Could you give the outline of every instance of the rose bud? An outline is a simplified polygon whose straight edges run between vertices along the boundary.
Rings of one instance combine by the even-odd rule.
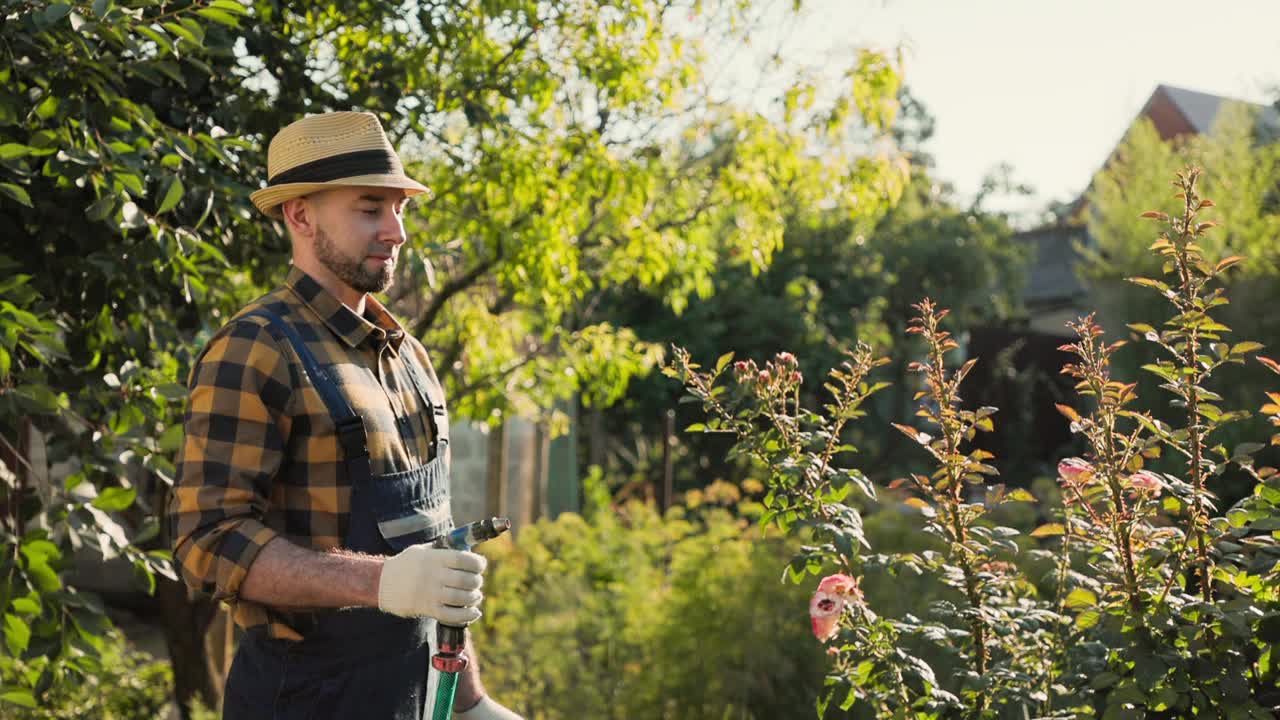
[[[1080,485],[1086,483],[1092,477],[1093,469],[1089,463],[1079,458],[1072,458],[1063,459],[1058,466],[1058,472],[1062,479],[1068,483],[1075,485]]]
[[[1164,482],[1157,474],[1148,470],[1142,470],[1130,476],[1129,481],[1131,488],[1140,492],[1156,497],[1160,495]]]

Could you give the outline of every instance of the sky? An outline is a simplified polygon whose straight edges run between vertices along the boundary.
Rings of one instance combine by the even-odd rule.
[[[1015,179],[1033,186],[1036,194],[1004,209],[1040,210],[1051,200],[1070,200],[1080,193],[1159,83],[1267,104],[1280,98],[1280,0],[943,0],[805,0],[805,17],[777,32],[786,56],[821,64],[858,46],[906,47],[905,83],[936,119],[936,133],[925,149],[935,157],[937,174],[967,196],[977,190],[985,174],[1001,162],[1012,164]]]

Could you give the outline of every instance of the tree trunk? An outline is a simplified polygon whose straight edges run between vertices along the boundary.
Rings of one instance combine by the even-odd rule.
[[[508,477],[505,419],[491,429],[488,439],[488,450],[486,500],[486,517],[504,517],[508,511],[507,485]]]
[[[190,599],[185,583],[158,576],[156,590],[163,623],[163,629],[173,670],[176,700],[183,720],[190,720],[189,706],[198,697],[208,708],[217,708],[224,679],[224,667],[206,646],[206,636],[219,612],[218,603],[208,598]]]
[[[210,643],[210,631],[219,615],[224,615],[217,602],[206,596],[195,596],[181,580],[172,580],[157,574],[155,595],[160,611],[162,626],[173,672],[175,696],[182,720],[190,720],[190,705],[197,698],[208,708],[218,710],[230,658],[223,656],[231,650],[225,647],[222,634],[215,643]],[[151,496],[161,524],[160,538],[171,538],[167,514],[168,489],[158,482]]]

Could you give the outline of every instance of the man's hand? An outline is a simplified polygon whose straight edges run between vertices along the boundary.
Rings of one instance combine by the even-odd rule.
[[[482,616],[478,606],[484,597],[480,591],[487,562],[484,557],[470,552],[436,548],[422,544],[410,547],[383,562],[378,591],[378,607],[386,612],[405,617],[430,617],[448,625],[465,626]]]
[[[485,695],[475,706],[463,712],[455,712],[454,717],[464,720],[523,720],[522,717]]]

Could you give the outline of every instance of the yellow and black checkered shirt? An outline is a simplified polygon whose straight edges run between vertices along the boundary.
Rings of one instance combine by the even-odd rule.
[[[373,296],[367,297],[364,317],[358,315],[301,270],[292,267],[285,284],[250,304],[213,336],[191,372],[185,435],[176,463],[176,480],[168,507],[176,562],[189,586],[232,604],[236,622],[246,628],[265,625],[271,638],[301,639],[286,613],[238,598],[240,587],[259,550],[277,535],[320,552],[341,546],[349,520],[351,491],[333,422],[323,400],[302,371],[302,364],[287,341],[274,339],[264,318],[242,316],[263,306],[294,325],[320,364],[330,366],[332,377],[365,426],[371,473],[376,476],[424,465],[431,459],[433,439],[429,416],[408,375],[401,353],[412,352],[433,384],[438,382],[422,345],[410,336]]]

